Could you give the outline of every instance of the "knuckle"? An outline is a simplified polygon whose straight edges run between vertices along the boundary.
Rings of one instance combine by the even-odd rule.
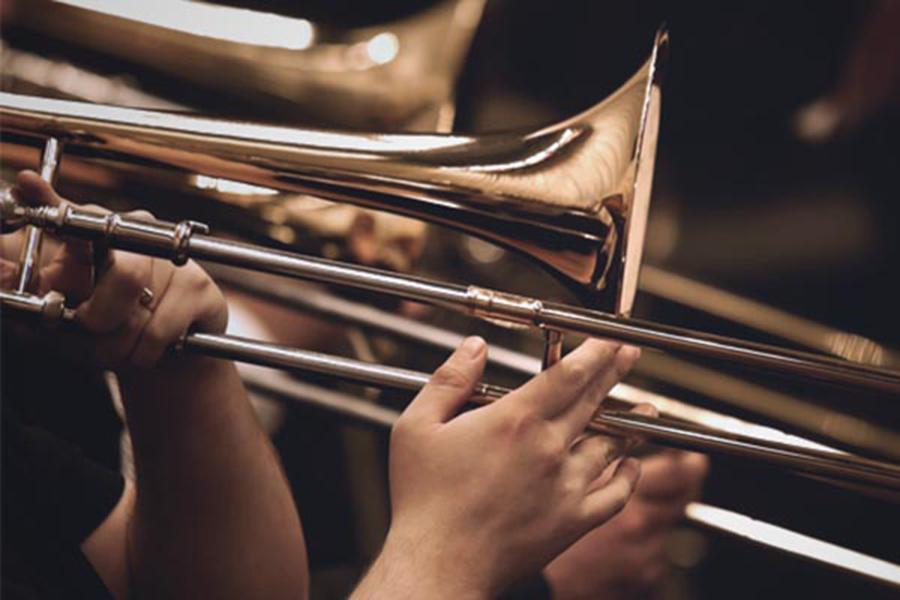
[[[582,362],[573,360],[568,362],[564,361],[561,363],[561,375],[564,383],[575,387],[579,387],[588,381],[589,376],[590,378],[590,373],[586,365]]]
[[[467,387],[470,383],[470,379],[466,373],[459,368],[452,364],[444,364],[434,373],[431,379],[432,384],[437,386],[457,389]]]
[[[503,418],[498,420],[498,426],[506,436],[515,441],[522,439],[528,439],[533,437],[535,432],[539,429],[542,420],[533,412],[526,410],[515,410],[504,413]]]
[[[543,437],[542,448],[543,453],[561,460],[567,452],[567,441],[565,437],[553,429],[548,430],[550,431],[546,431]]]
[[[541,470],[546,473],[556,473],[561,469],[567,454],[566,450],[566,446],[562,437],[553,433],[549,433],[541,436],[536,444],[536,459]]]

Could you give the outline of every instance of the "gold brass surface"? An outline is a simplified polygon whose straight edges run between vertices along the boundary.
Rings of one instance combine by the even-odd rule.
[[[57,137],[78,154],[128,161],[146,161],[155,165],[366,206],[449,225],[532,256],[574,285],[602,298],[601,306],[627,315],[633,302],[650,194],[660,101],[655,61],[667,38],[663,32],[656,39],[651,57],[614,95],[578,116],[536,131],[478,136],[422,134],[366,134],[288,128],[5,94],[0,95],[0,115],[3,131],[43,137]]]

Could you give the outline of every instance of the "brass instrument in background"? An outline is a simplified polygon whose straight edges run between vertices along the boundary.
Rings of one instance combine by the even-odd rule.
[[[287,117],[340,126],[395,128],[412,123],[425,130],[434,130],[432,116],[436,106],[440,113],[441,130],[453,121],[452,93],[467,50],[481,17],[485,0],[444,0],[419,13],[391,23],[341,31],[306,19],[186,0],[158,0],[151,3],[98,0],[29,0],[12,2],[10,25],[33,31],[70,44],[109,55],[185,81],[223,97]]]

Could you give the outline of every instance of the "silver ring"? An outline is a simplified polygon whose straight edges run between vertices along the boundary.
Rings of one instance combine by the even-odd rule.
[[[139,299],[139,303],[146,308],[150,308],[155,298],[154,292],[145,286],[142,291]]]

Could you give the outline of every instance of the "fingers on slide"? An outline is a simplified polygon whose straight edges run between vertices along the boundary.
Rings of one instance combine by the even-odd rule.
[[[611,358],[594,375],[589,384],[574,400],[571,404],[556,416],[555,420],[564,427],[568,436],[573,440],[582,433],[610,391],[628,372],[637,360],[640,354],[638,349],[630,346],[621,346]]]
[[[475,386],[482,377],[487,357],[487,345],[481,337],[468,337],[460,346],[433,374],[428,382],[404,412],[403,418],[420,422],[443,423],[455,416],[469,398]]]

